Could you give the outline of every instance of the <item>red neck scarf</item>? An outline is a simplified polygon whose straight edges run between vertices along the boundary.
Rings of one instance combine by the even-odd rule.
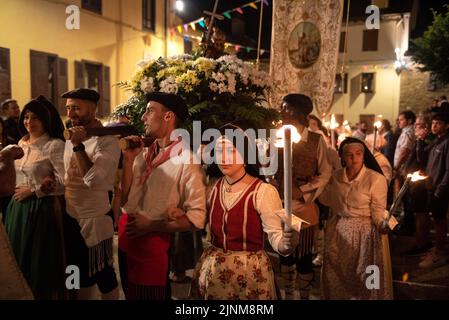
[[[181,142],[181,138],[180,137],[176,140],[163,151],[162,152],[158,152],[159,147],[156,140],[149,148],[145,155],[146,169],[142,176],[140,180],[140,184],[143,184],[151,174],[153,170],[171,158],[171,153],[173,148]],[[180,155],[182,151],[182,148],[180,148],[176,155]]]

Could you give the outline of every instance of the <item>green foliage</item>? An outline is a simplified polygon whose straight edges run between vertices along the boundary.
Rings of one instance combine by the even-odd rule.
[[[429,71],[436,75],[437,79],[444,83],[449,83],[449,5],[445,4],[446,12],[444,13],[438,13],[433,10],[433,22],[424,33],[421,37],[411,41],[412,45],[410,50],[414,61],[424,66],[419,69],[422,71]]]
[[[276,110],[264,107],[268,104],[265,97],[271,90],[270,82],[268,74],[257,70],[251,65],[233,56],[224,56],[216,60],[200,57],[196,55],[182,55],[179,56],[141,62],[139,68],[131,80],[121,82],[115,85],[123,89],[132,91],[133,95],[127,102],[121,105],[114,111],[113,116],[125,115],[130,119],[130,123],[135,126],[143,133],[143,126],[140,119],[145,111],[145,93],[156,91],[169,92],[178,94],[185,100],[189,110],[190,120],[184,125],[187,130],[192,131],[193,121],[201,121],[201,126],[203,130],[210,128],[218,128],[229,122],[236,120],[246,120],[255,128],[263,128],[267,129],[273,127],[273,122],[279,120],[279,114]]]

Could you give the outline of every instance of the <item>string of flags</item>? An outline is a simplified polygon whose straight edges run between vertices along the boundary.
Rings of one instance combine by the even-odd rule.
[[[199,19],[182,24],[177,26],[170,29],[170,35],[173,36],[176,31],[183,36],[185,40],[193,39],[201,42],[201,37],[186,34],[189,30],[189,26],[193,31],[197,31],[197,25],[204,29],[206,28],[205,19],[204,17],[199,18]],[[251,8],[258,11],[257,3],[262,3],[266,6],[270,6],[268,0],[256,0],[243,5],[223,12],[220,14],[228,19],[232,19],[232,15],[235,14],[243,15],[244,13],[243,9],[247,8]],[[257,48],[244,46],[237,44],[226,42],[225,47],[233,46],[238,53],[241,50],[246,50],[248,53],[252,51],[257,51]],[[270,51],[262,49],[260,52],[261,55]]]
[[[251,51],[255,51],[258,49],[257,48],[245,46],[228,42],[225,43],[225,48],[230,47],[234,47],[236,51],[236,52],[240,52],[242,50],[246,50],[246,52],[250,53]],[[184,34],[183,36],[185,41],[192,40],[201,41],[201,37],[197,36]],[[271,52],[269,50],[261,49],[260,51],[260,55],[264,55],[262,54],[267,53]]]

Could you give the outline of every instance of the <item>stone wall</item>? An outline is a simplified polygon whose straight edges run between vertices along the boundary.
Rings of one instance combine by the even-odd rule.
[[[400,98],[399,111],[407,110],[411,110],[416,113],[418,113],[424,110],[430,106],[432,99],[444,95],[449,96],[449,86],[437,86],[437,89],[433,91],[429,91],[428,88],[429,72],[420,72],[414,64],[409,70],[404,70],[401,72],[400,93]]]

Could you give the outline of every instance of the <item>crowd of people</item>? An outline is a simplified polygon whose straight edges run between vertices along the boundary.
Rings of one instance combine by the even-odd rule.
[[[79,88],[62,94],[66,105],[70,134],[64,138],[64,125],[54,105],[42,95],[31,100],[20,110],[15,100],[5,100],[1,106],[7,119],[0,122],[1,143],[0,172],[2,180],[16,187],[0,193],[2,220],[18,267],[36,299],[93,299],[96,285],[103,299],[119,299],[119,286],[114,268],[113,237],[118,226],[118,264],[123,292],[128,300],[162,300],[171,298],[170,281],[185,280],[185,269],[194,268],[190,295],[192,299],[297,299],[308,299],[314,278],[314,266],[321,266],[321,295],[323,299],[393,299],[391,260],[388,236],[394,221],[387,209],[408,173],[419,171],[429,178],[411,186],[404,198],[404,216],[396,233],[416,232],[416,245],[404,254],[422,254],[421,269],[445,264],[449,181],[449,104],[444,99],[418,117],[411,111],[402,111],[397,119],[398,130],[394,133],[388,120],[383,120],[376,144],[367,132],[367,123],[360,123],[353,137],[331,139],[328,131],[314,115],[311,98],[301,94],[290,94],[284,97],[280,111],[283,122],[294,125],[301,136],[300,142],[293,145],[291,217],[283,208],[284,182],[282,153],[279,151],[279,168],[274,176],[263,176],[256,143],[245,132],[252,127],[245,121],[237,120],[219,128],[220,136],[213,143],[214,164],[195,164],[195,154],[181,137],[172,140],[172,134],[189,119],[187,104],[178,95],[158,92],[146,94],[147,106],[142,119],[146,136],[155,139],[149,146],[137,135],[123,138],[137,147],[121,150],[115,136],[88,135],[89,129],[104,127],[95,114],[100,95],[92,89]],[[65,268],[70,265],[79,267],[81,288],[74,293],[65,286]],[[272,263],[267,250],[279,255],[281,283],[276,282]],[[380,276],[374,288],[367,285],[368,269],[376,265]],[[20,149],[23,154],[7,158],[13,148]],[[242,136],[243,148],[236,143],[235,134]],[[435,232],[435,245],[430,236],[432,221]],[[203,251],[203,231],[207,240]],[[256,154],[256,162],[249,160]],[[170,271],[176,272],[171,280]]]

